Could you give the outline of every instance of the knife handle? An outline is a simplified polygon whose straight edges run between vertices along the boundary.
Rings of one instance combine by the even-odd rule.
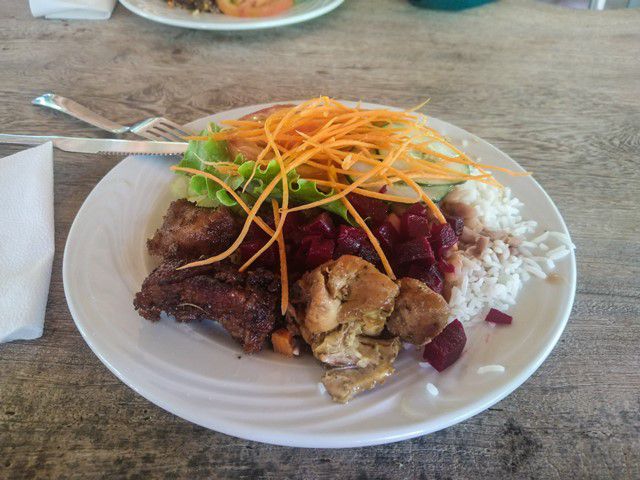
[[[0,134],[0,143],[18,144],[27,145],[39,145],[45,143],[49,141],[55,141],[60,137],[56,136],[47,136],[25,135],[4,134]]]
[[[51,93],[46,93],[32,100],[32,104],[41,106],[59,111],[64,113],[84,122],[106,131],[116,134],[122,134],[129,131],[129,127],[118,124],[107,119],[78,103],[70,99]]]

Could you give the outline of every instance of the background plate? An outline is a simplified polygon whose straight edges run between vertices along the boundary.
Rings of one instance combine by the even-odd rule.
[[[290,10],[278,15],[258,18],[240,18],[218,13],[201,13],[195,16],[191,11],[177,7],[172,8],[163,0],[120,0],[121,4],[134,13],[150,20],[174,26],[197,29],[210,30],[248,30],[278,27],[306,21],[325,14],[338,7],[345,0],[298,0]]]
[[[177,158],[134,156],[125,158],[102,179],[86,199],[71,227],[64,254],[63,275],[66,298],[76,325],[91,349],[116,376],[151,402],[187,420],[230,435],[263,442],[302,447],[348,447],[380,444],[415,437],[453,425],[493,405],[523,383],[539,366],[554,347],[565,326],[575,297],[576,273],[574,254],[558,263],[557,272],[563,280],[554,284],[532,278],[521,292],[516,306],[510,310],[516,321],[508,328],[496,328],[483,321],[467,329],[468,343],[462,358],[443,373],[417,365],[418,351],[402,350],[396,363],[397,373],[380,388],[357,397],[346,405],[335,404],[317,389],[323,367],[310,356],[289,360],[269,351],[248,357],[214,322],[186,325],[167,320],[151,323],[136,315],[131,300],[154,265],[146,252],[145,241],[159,225],[171,198],[169,185],[173,175],[168,168]],[[500,177],[525,204],[523,217],[538,220],[540,232],[547,229],[568,233],[558,210],[537,182],[530,177]],[[490,164],[522,170],[513,160],[490,144],[450,124],[431,117],[429,125],[448,135],[457,146],[467,139],[466,152]],[[236,118],[269,105],[254,105],[217,114],[189,124],[195,130],[203,128],[207,122]],[[478,375],[477,367],[490,364],[504,364],[506,372]],[[436,385],[440,392],[435,398],[424,390],[428,381]],[[381,106],[363,103],[364,109]]]

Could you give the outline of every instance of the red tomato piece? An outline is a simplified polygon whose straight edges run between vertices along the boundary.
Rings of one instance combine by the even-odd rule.
[[[293,6],[293,0],[216,0],[218,6],[223,13],[231,16],[244,17],[262,17],[275,15],[287,10]]]

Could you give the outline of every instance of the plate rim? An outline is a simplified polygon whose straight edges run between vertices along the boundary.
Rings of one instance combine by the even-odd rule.
[[[484,401],[454,410],[438,417],[437,427],[433,428],[428,425],[435,420],[417,421],[406,426],[391,428],[381,428],[375,437],[366,437],[356,434],[352,435],[344,432],[331,434],[332,440],[330,445],[322,444],[313,435],[288,432],[284,434],[272,431],[266,437],[263,430],[244,426],[238,428],[239,423],[220,421],[206,423],[199,417],[180,410],[134,382],[112,364],[100,347],[94,342],[89,328],[83,322],[78,320],[79,315],[73,301],[73,294],[70,290],[70,271],[69,258],[75,232],[78,228],[78,220],[89,205],[93,195],[97,195],[98,187],[132,154],[114,165],[93,188],[78,211],[69,230],[65,244],[62,269],[65,298],[75,324],[84,340],[101,362],[123,383],[149,401],[169,412],[192,423],[235,437],[259,442],[285,446],[307,448],[346,448],[370,446],[397,442],[429,434],[452,426],[478,414],[505,398],[530,378],[551,353],[565,329],[572,311],[577,287],[577,269],[575,251],[571,251],[569,258],[570,264],[570,290],[563,308],[562,317],[553,330],[553,334],[547,343],[531,362],[509,381],[493,390]],[[298,103],[297,100],[271,102],[228,109],[195,120],[186,125],[194,124],[209,119],[214,116],[229,114],[237,110],[252,109],[256,110],[279,103]],[[555,203],[534,177],[530,178],[544,196],[556,215],[565,233],[570,236],[567,226]],[[490,143],[461,128],[440,119],[437,120],[464,131],[470,138],[489,145],[510,160],[523,171],[522,167],[509,156]],[[397,108],[373,103],[362,103],[367,108],[383,107],[393,109]],[[356,103],[351,100],[344,103]]]
[[[330,0],[328,4],[319,7],[300,14],[281,17],[276,16],[258,18],[252,21],[222,23],[215,20],[205,23],[179,19],[151,13],[133,3],[136,0],[118,0],[124,7],[136,15],[154,22],[176,27],[210,31],[241,31],[258,30],[281,27],[308,21],[328,13],[340,6],[345,0]]]

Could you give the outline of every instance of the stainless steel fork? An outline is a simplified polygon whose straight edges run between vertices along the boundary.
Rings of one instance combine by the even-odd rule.
[[[121,125],[102,116],[82,105],[70,99],[51,93],[46,93],[32,100],[32,104],[60,111],[77,119],[101,129],[117,135],[131,133],[149,140],[160,141],[184,141],[184,137],[190,135],[182,126],[162,117],[153,117],[129,126]]]

